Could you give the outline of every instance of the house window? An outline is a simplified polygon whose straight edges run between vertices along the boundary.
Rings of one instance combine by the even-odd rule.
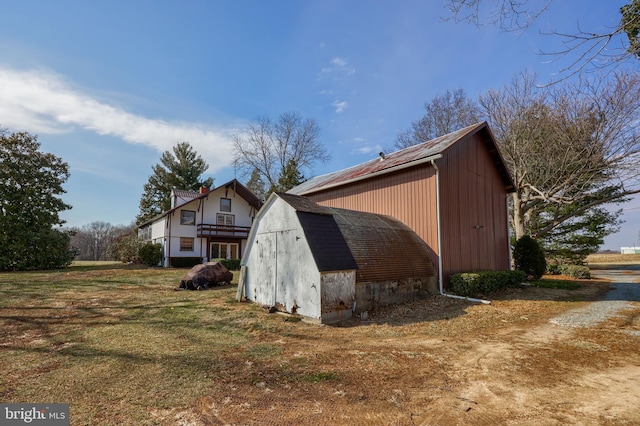
[[[180,223],[182,225],[195,225],[196,212],[194,211],[185,210],[181,210]]]
[[[235,220],[233,219],[235,219],[234,215],[224,214],[217,214],[217,225],[222,226],[234,226]]]
[[[151,226],[146,226],[148,227],[139,228],[138,231],[138,235],[139,239],[145,241],[151,239]]]
[[[225,212],[231,212],[231,199],[227,198],[221,198],[220,201],[220,211]]]
[[[194,238],[182,237],[180,239],[180,251],[194,251]]]

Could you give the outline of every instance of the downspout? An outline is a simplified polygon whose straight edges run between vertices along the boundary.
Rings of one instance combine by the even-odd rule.
[[[439,169],[436,164],[434,159],[430,160],[430,161],[435,171],[436,183],[436,203],[437,233],[438,255],[438,269],[439,291],[442,296],[458,299],[467,300],[473,302],[487,304],[491,304],[490,300],[479,299],[450,294],[444,292],[443,283],[443,269],[441,237],[441,233],[440,194]]]

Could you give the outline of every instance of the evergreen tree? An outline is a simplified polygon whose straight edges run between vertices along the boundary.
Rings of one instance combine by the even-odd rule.
[[[266,198],[266,185],[263,179],[261,174],[258,169],[254,169],[246,185],[245,186],[257,196],[260,200],[264,201]]]
[[[66,192],[62,187],[69,176],[68,165],[55,155],[42,152],[36,136],[25,132],[9,133],[0,129],[0,270],[28,270],[61,268],[69,265],[74,256],[70,248],[70,233],[55,228],[65,223],[58,214],[72,207],[63,202],[60,195]]]
[[[640,0],[634,0],[621,8],[622,19],[621,22],[621,28],[627,35],[629,42],[628,52],[640,59]]]
[[[281,171],[280,175],[276,184],[271,186],[269,190],[266,195],[266,199],[273,192],[285,192],[302,183],[306,180],[299,169],[296,161],[290,158],[285,167]]]
[[[171,192],[173,188],[190,191],[196,191],[202,186],[210,188],[213,184],[213,178],[202,179],[201,175],[207,170],[209,166],[188,142],[182,142],[174,146],[172,151],[165,151],[161,157],[161,163],[152,167],[153,173],[143,187],[143,193],[140,200],[140,211],[135,221],[139,224],[154,217],[171,208]]]

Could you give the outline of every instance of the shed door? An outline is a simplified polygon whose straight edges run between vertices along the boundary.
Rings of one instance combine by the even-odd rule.
[[[266,233],[258,235],[256,247],[258,254],[258,261],[254,263],[256,271],[249,271],[253,277],[252,279],[260,283],[254,286],[256,292],[255,301],[262,304],[269,305],[275,304],[276,260],[276,233]]]
[[[296,272],[298,268],[296,250],[296,232],[289,230],[277,232],[276,253],[276,280],[275,284],[276,290],[276,305],[279,310],[291,313],[297,297],[297,285]]]

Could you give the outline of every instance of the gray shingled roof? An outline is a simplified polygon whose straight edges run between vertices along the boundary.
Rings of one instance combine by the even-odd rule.
[[[390,216],[321,206],[305,197],[282,193],[275,194],[295,209],[319,270],[321,271],[357,269],[357,282],[377,282],[407,278],[435,276],[435,272],[426,243],[405,224]]]

